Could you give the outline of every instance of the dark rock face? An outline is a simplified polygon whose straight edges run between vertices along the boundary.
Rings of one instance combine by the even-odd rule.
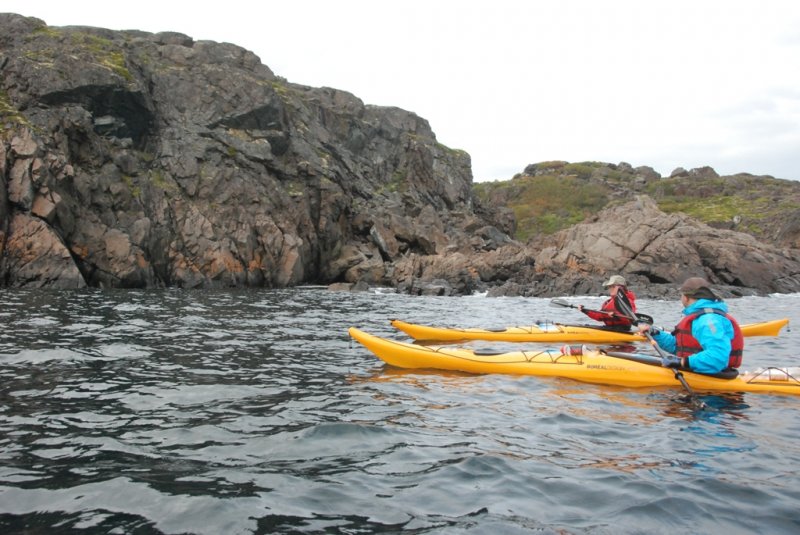
[[[795,249],[777,250],[741,233],[708,227],[684,216],[664,214],[647,198],[612,208],[541,243],[524,245],[509,238],[516,226],[513,212],[495,202],[482,206],[473,196],[469,154],[440,145],[426,120],[402,109],[370,106],[345,91],[296,85],[274,75],[253,53],[233,45],[199,41],[178,33],[115,32],[96,28],[50,28],[41,20],[0,13],[0,287],[207,287],[230,286],[283,287],[306,283],[330,284],[335,289],[362,290],[378,284],[414,294],[459,295],[485,290],[494,295],[556,295],[603,292],[602,282],[611,272],[625,275],[639,295],[671,295],[684,277],[703,274],[730,294],[800,291],[800,263]],[[660,178],[650,167],[630,168],[641,182]],[[698,177],[714,173],[709,169],[696,170]],[[546,172],[545,166],[535,166],[530,173]]]
[[[386,273],[393,262],[407,256],[490,249],[509,237],[472,209],[470,156],[439,144],[426,120],[404,110],[364,105],[357,97],[343,91],[294,85],[274,75],[253,53],[233,45],[199,41],[174,33],[115,32],[96,28],[50,28],[40,20],[0,14],[1,129],[0,247],[3,251],[0,280],[8,286],[76,286],[132,287],[285,286],[308,282],[391,282]],[[49,246],[30,248],[25,245],[45,238]]]

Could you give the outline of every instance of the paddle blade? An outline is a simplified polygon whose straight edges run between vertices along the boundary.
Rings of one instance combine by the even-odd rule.
[[[626,294],[620,291],[616,293],[614,299],[616,308],[622,312],[631,319],[635,318],[634,314],[632,310],[632,305]]]
[[[629,301],[626,296],[622,293],[617,293],[615,299],[615,303],[618,310],[623,313],[623,315],[634,322],[634,323],[638,321],[637,315],[633,311]]]
[[[565,307],[572,308],[577,308],[577,306],[571,304],[565,300],[557,298],[550,300],[550,305],[553,306]]]

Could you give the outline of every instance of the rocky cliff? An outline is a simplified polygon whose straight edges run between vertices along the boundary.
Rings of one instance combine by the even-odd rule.
[[[0,280],[7,286],[81,287],[236,286],[280,287],[305,283],[360,282],[380,284],[391,280],[392,263],[402,257],[492,249],[509,237],[473,206],[469,154],[440,145],[426,120],[402,109],[368,106],[351,94],[334,89],[303,87],[276,76],[252,53],[234,45],[199,41],[174,33],[119,32],[87,27],[50,28],[41,20],[4,13],[0,17],[0,125],[0,196]]]
[[[779,249],[734,231],[711,228],[683,214],[665,214],[645,196],[632,203],[610,207],[588,221],[527,245],[511,239],[517,222],[510,208],[474,197],[469,155],[439,144],[427,121],[406,110],[368,105],[345,91],[296,85],[277,76],[252,53],[234,45],[200,41],[175,33],[119,32],[87,27],[54,28],[37,19],[0,13],[0,287],[281,287],[310,283],[350,289],[383,284],[409,293],[451,295],[487,290],[496,295],[555,295],[602,292],[601,282],[611,271],[628,275],[640,295],[669,295],[684,276],[705,275],[732,294],[800,291],[800,263],[795,249]]]

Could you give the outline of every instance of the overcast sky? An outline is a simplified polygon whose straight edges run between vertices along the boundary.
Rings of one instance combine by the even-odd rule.
[[[549,160],[618,162],[650,166],[666,177],[677,167],[691,168],[710,165],[721,174],[744,172],[800,180],[800,0],[674,0],[657,2],[638,0],[544,0],[534,1],[406,0],[393,2],[376,0],[193,1],[143,0],[131,2],[40,0],[0,0],[0,11],[38,17],[51,26],[84,25],[116,29],[181,32],[197,40],[232,42],[253,51],[277,74],[291,82],[343,89],[370,104],[401,107],[428,119],[439,142],[471,154],[475,181],[509,179],[529,164]]]

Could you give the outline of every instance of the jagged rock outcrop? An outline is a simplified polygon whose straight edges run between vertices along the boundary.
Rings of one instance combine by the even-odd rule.
[[[676,297],[678,283],[691,276],[703,276],[715,285],[724,296],[738,296],[756,293],[780,293],[797,292],[800,287],[800,256],[796,250],[780,249],[764,243],[749,235],[728,230],[713,228],[683,214],[665,214],[648,196],[640,196],[634,201],[608,208],[591,220],[562,231],[543,243],[535,255],[533,265],[512,277],[506,285],[492,290],[492,294],[553,295],[603,293],[602,282],[611,274],[623,274],[638,295],[653,297]]]
[[[0,284],[11,286],[80,286],[132,287],[287,286],[308,282],[388,282],[391,263],[408,256],[493,249],[510,238],[473,205],[469,154],[440,145],[426,120],[402,109],[370,106],[345,91],[296,85],[277,76],[252,53],[234,45],[197,41],[178,33],[119,32],[85,27],[53,28],[39,20],[4,13],[0,17],[0,173],[3,181],[0,196]],[[29,247],[40,236],[47,236],[47,246]]]

